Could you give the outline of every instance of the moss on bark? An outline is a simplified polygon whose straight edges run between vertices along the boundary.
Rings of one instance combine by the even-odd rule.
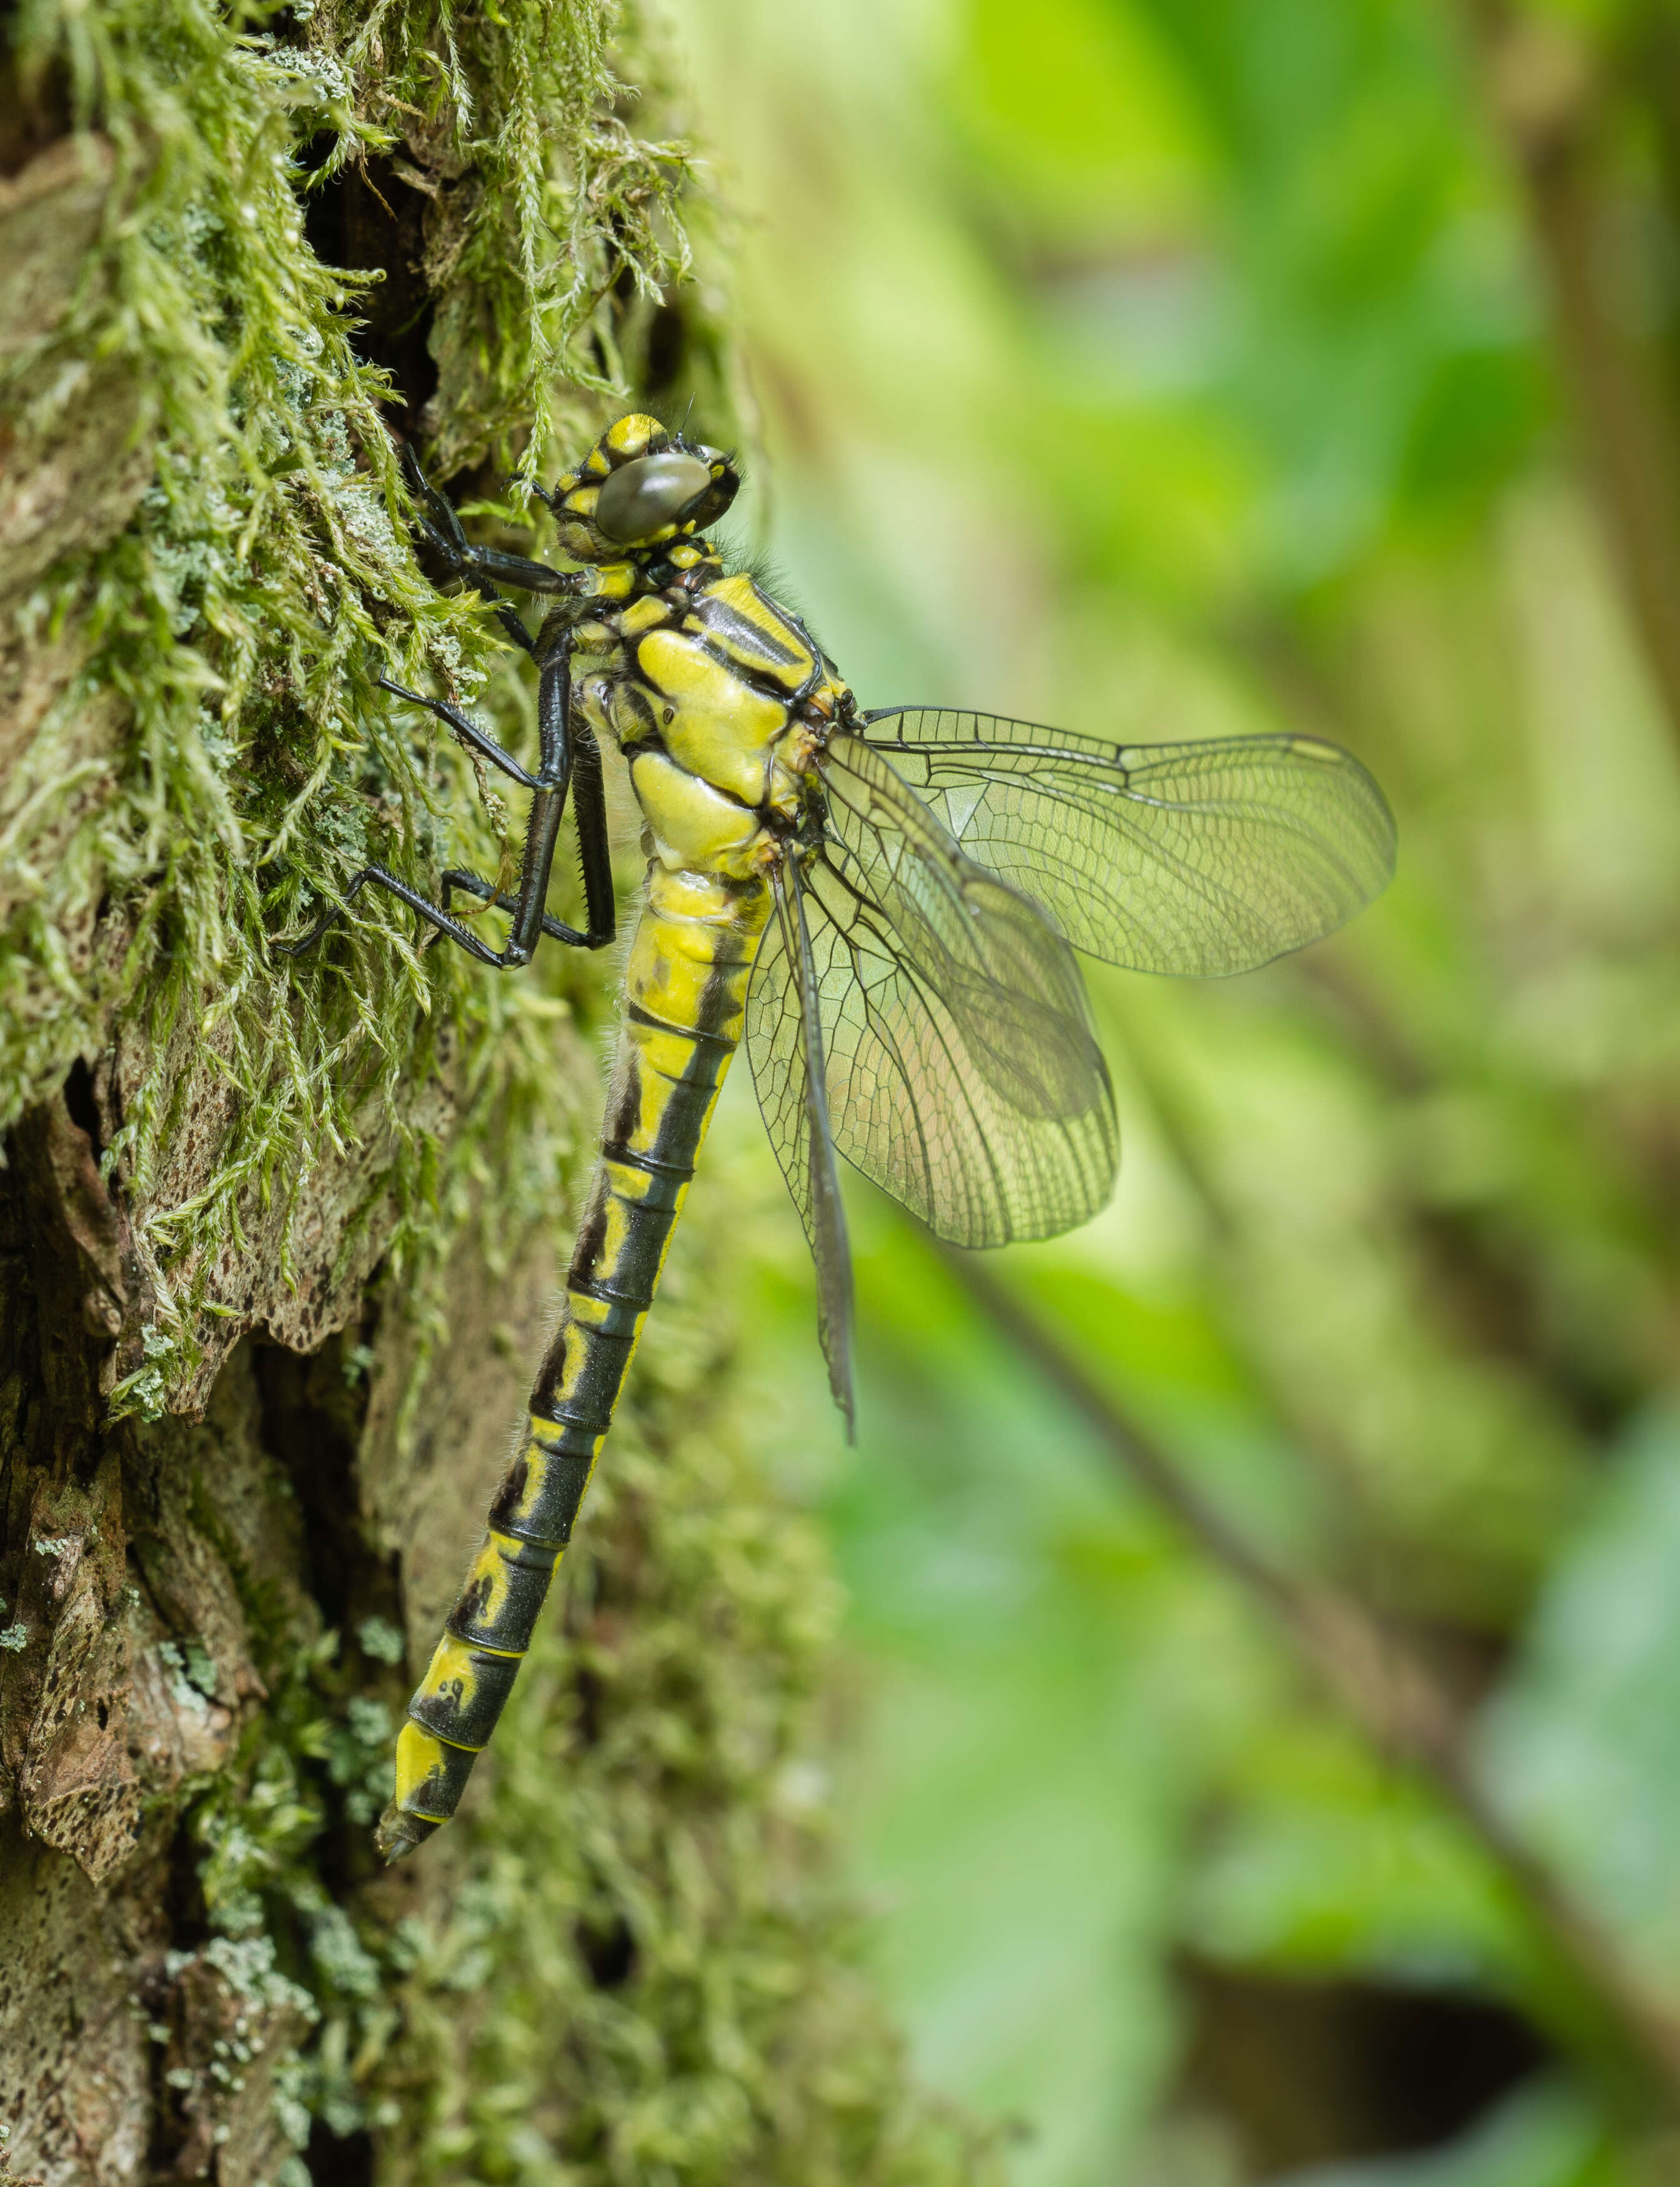
[[[375,1873],[368,1843],[396,1716],[477,1526],[536,1357],[598,1098],[593,1036],[611,1009],[612,967],[555,951],[542,970],[498,981],[366,897],[301,966],[269,953],[374,856],[433,893],[444,865],[506,868],[510,815],[453,741],[377,689],[379,674],[471,702],[513,740],[530,731],[531,694],[478,603],[439,596],[413,555],[390,428],[417,439],[492,535],[526,542],[509,468],[548,469],[626,396],[696,401],[706,430],[728,431],[728,340],[684,283],[702,200],[653,98],[625,88],[652,65],[641,26],[596,0],[226,12],[194,0],[25,0],[6,18],[0,140],[0,1123],[9,1133],[0,1194],[0,2120],[13,2173],[73,2181],[932,2182],[975,2176],[972,2136],[919,2100],[859,1976],[801,1785],[833,1605],[818,1543],[756,1478],[736,1414],[703,1228],[684,1236],[582,1549],[463,1824],[396,1874]]]

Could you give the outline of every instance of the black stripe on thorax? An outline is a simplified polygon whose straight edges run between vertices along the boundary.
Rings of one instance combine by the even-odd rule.
[[[683,633],[696,638],[702,649],[727,670],[735,681],[753,694],[780,706],[791,722],[793,710],[805,699],[822,679],[821,659],[814,647],[811,650],[814,666],[796,685],[778,679],[771,671],[750,666],[732,655],[715,632],[705,631]],[[669,703],[681,704],[671,694],[663,694]],[[638,673],[647,674],[638,663]]]
[[[808,694],[824,673],[825,657],[823,650],[801,618],[771,596],[756,580],[749,578],[756,595],[786,628],[794,632],[812,661],[813,667],[796,688],[784,682],[772,683],[768,671],[752,669],[727,652],[728,625],[733,624],[744,634],[742,642],[766,651],[783,647],[783,643],[724,601],[716,599],[715,586],[727,581],[730,572],[720,570],[719,575],[695,590],[694,614],[700,627],[700,635],[703,644],[750,686],[765,695],[792,706]],[[705,610],[716,600],[716,621],[709,621]],[[798,655],[789,648],[785,655],[790,665]]]

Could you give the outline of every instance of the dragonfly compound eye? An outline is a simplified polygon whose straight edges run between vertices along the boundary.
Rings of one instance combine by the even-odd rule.
[[[708,465],[694,456],[672,449],[632,460],[612,473],[599,489],[594,515],[595,526],[608,539],[626,544],[647,538],[680,520],[690,504],[700,499],[713,485]]]

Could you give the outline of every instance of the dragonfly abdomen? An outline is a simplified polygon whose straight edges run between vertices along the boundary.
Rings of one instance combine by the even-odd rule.
[[[625,1000],[601,1150],[575,1246],[562,1312],[536,1386],[523,1445],[492,1504],[488,1528],[397,1740],[396,1796],[379,1824],[378,1844],[388,1859],[401,1857],[452,1814],[508,1698],[613,1416],[728,1065],[742,1037],[747,989],[771,903],[768,883],[667,870],[655,863],[626,970]]]

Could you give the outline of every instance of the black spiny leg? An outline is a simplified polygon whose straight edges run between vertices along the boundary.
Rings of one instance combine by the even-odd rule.
[[[492,906],[519,915],[522,899],[497,891],[491,882],[464,869],[452,869],[441,875],[441,891],[446,908],[452,891],[459,888]],[[593,949],[603,946],[614,937],[610,931],[604,935],[577,930],[545,914],[541,918],[541,933],[570,945]]]
[[[366,884],[386,889],[480,962],[499,969],[526,964],[542,935],[593,950],[614,939],[615,923],[598,750],[587,724],[570,721],[571,632],[561,630],[542,661],[538,701],[542,752],[538,773],[533,776],[458,708],[419,696],[381,677],[385,688],[433,712],[508,775],[534,792],[518,894],[509,897],[476,874],[453,869],[442,878],[443,906],[433,904],[379,863],[365,866],[348,883],[341,904],[329,908],[298,942],[272,944],[278,953],[297,955],[310,948]],[[576,756],[577,819],[589,927],[582,933],[548,915],[542,908]],[[449,894],[458,887],[513,915],[508,944],[494,952],[447,908]]]
[[[452,505],[427,481],[410,445],[403,443],[400,453],[401,465],[416,504],[416,524],[430,546],[455,576],[469,574],[475,550],[467,539]],[[495,585],[481,576],[475,576],[475,588],[486,601],[493,605],[505,633],[527,654],[535,654],[535,642],[515,609],[500,595]]]
[[[526,771],[516,760],[460,710],[447,703],[427,699],[381,674],[375,679],[379,687],[434,714],[506,774],[525,788],[537,789],[540,779]]]
[[[469,542],[452,505],[426,479],[411,446],[405,443],[401,452],[402,468],[416,503],[416,520],[424,537],[452,574],[471,582],[486,600],[493,604],[506,631],[527,653],[535,655],[537,645],[509,603],[503,600],[496,588],[498,582],[531,593],[565,595],[577,593],[578,574],[558,571],[534,559]]]
[[[509,636],[541,664],[538,705],[542,751],[538,772],[533,775],[458,707],[420,696],[381,675],[379,686],[430,711],[509,778],[533,792],[519,892],[509,897],[478,876],[455,869],[442,877],[443,905],[434,904],[379,864],[366,865],[348,882],[341,904],[328,908],[299,941],[272,944],[278,953],[298,955],[312,947],[342,908],[368,884],[383,887],[484,964],[500,968],[525,964],[542,936],[595,949],[614,939],[615,920],[598,747],[586,723],[571,722],[570,663],[573,643],[563,606],[552,609],[539,642],[496,589],[497,581],[529,592],[565,597],[577,593],[581,579],[534,560],[469,543],[452,506],[426,480],[411,447],[403,445],[400,461],[416,503],[416,525],[452,574],[469,581],[495,609]],[[588,924],[583,933],[549,917],[542,908],[576,757],[578,829]],[[448,896],[457,887],[513,914],[507,946],[493,951],[447,908]]]
[[[341,902],[328,908],[304,936],[294,942],[271,942],[274,953],[298,956],[312,947],[365,885],[374,884],[387,890],[483,963],[500,969],[513,960],[507,952],[496,953],[446,910],[435,906],[382,866],[373,863],[358,871],[346,885]]]
[[[577,719],[570,725],[575,745],[571,793],[590,939],[585,946],[599,947],[613,941],[615,932],[615,904],[599,749],[587,723]]]
[[[543,770],[562,770],[570,785],[584,888],[587,930],[581,946],[597,949],[611,942],[615,934],[615,905],[599,750],[587,722],[573,715],[570,666],[575,633],[558,620],[563,610],[554,610],[540,635],[538,715]],[[540,800],[533,800],[531,841],[538,830]]]

